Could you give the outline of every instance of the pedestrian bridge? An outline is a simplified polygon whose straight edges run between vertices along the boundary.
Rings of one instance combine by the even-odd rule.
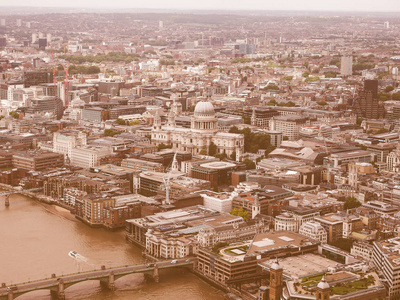
[[[193,268],[194,261],[190,260],[176,260],[176,263],[171,263],[171,261],[164,261],[149,265],[149,267],[144,264],[128,266],[117,267],[106,269],[103,265],[100,270],[96,270],[60,276],[58,277],[54,275],[50,278],[22,283],[9,286],[3,283],[0,289],[0,300],[12,300],[17,298],[17,297],[30,292],[40,290],[50,290],[52,299],[65,300],[65,289],[77,283],[89,280],[99,280],[102,287],[111,290],[115,290],[115,280],[122,277],[130,274],[141,273],[152,277],[157,283],[159,279],[159,270],[175,268]]]
[[[0,197],[2,196],[6,196],[5,199],[5,205],[6,207],[10,206],[9,197],[12,194],[18,194],[29,195],[29,193],[36,192],[43,190],[42,186],[41,188],[24,189],[26,190],[20,189],[21,190],[15,189],[7,191],[1,191],[0,193]]]

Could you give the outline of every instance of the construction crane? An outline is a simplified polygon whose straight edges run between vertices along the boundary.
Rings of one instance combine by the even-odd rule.
[[[56,61],[54,58],[54,53],[55,52],[51,51],[53,64],[53,76],[54,92],[54,96],[57,97],[57,81],[56,77],[58,66],[61,65],[66,73],[64,83],[64,91],[65,99],[64,104],[65,108],[67,108],[69,104],[69,98],[68,100],[69,90],[69,64],[60,64],[57,59]]]
[[[175,152],[171,165],[171,167],[166,177],[163,177],[164,186],[165,186],[166,195],[165,200],[163,203],[164,204],[170,204],[170,199],[169,195],[170,189],[170,180],[172,172],[173,171],[177,171],[178,167],[178,163],[176,159],[177,153],[178,152]]]

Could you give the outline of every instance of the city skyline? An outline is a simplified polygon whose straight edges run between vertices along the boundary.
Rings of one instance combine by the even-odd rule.
[[[233,11],[238,10],[253,11],[328,11],[349,12],[353,11],[370,12],[400,12],[400,6],[396,0],[385,0],[377,2],[367,2],[359,0],[351,1],[346,1],[342,0],[336,1],[323,1],[309,0],[301,2],[293,0],[282,2],[265,2],[257,0],[252,0],[244,2],[237,0],[232,1],[224,0],[215,1],[207,0],[195,3],[190,3],[180,0],[165,1],[153,0],[144,2],[121,0],[113,1],[112,5],[108,2],[99,3],[93,0],[88,0],[82,1],[74,0],[66,2],[60,1],[41,0],[37,1],[25,0],[18,0],[11,2],[8,0],[0,0],[0,7],[56,7],[97,8],[110,8],[119,9],[123,8],[138,9],[184,10],[214,10]]]

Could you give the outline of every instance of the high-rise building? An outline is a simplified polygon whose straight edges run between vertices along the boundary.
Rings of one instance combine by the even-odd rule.
[[[385,29],[389,29],[390,27],[389,21],[385,21],[387,22],[384,22],[384,27]]]
[[[17,27],[21,27],[22,26],[22,22],[21,19],[17,19],[16,22]]]
[[[37,40],[37,35],[38,34],[34,33],[32,35],[32,43],[35,43]]]
[[[5,26],[6,25],[6,21],[3,17],[0,21],[0,25],[3,26]]]
[[[345,76],[349,76],[352,75],[352,64],[353,60],[352,56],[342,56],[341,61],[341,75]]]
[[[379,103],[378,96],[378,80],[364,80],[364,89],[359,92],[357,97],[354,99],[352,107],[354,113],[359,117],[370,119],[380,119],[385,117],[385,109],[383,104]]]
[[[47,46],[47,39],[45,38],[39,38],[39,48],[46,48]]]
[[[4,37],[0,37],[0,47],[5,47],[6,45],[6,38]]]

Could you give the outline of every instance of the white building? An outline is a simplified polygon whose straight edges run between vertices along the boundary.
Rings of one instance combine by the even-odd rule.
[[[313,239],[318,240],[322,243],[327,243],[327,234],[326,230],[322,227],[320,223],[312,221],[308,222],[307,222],[300,226],[299,233],[303,235]]]
[[[298,232],[299,227],[298,226],[297,217],[292,214],[286,213],[281,214],[275,217],[275,230],[278,231],[285,230],[287,231]]]
[[[302,126],[306,125],[306,118],[295,115],[287,115],[285,116],[280,116],[274,117],[269,120],[269,129],[273,131],[277,131],[282,132],[283,136],[287,136],[289,140],[298,140],[299,138],[299,133]]]
[[[230,196],[226,194],[222,194],[227,197],[216,197],[210,196],[206,194],[201,194],[201,195],[203,199],[203,205],[207,208],[223,213],[229,213],[232,209],[232,202],[233,196]]]
[[[236,160],[239,161],[244,149],[244,136],[241,134],[218,132],[217,121],[213,105],[210,102],[202,101],[195,106],[194,114],[191,119],[191,129],[175,126],[175,114],[172,108],[168,116],[168,121],[166,126],[161,126],[161,119],[157,112],[155,117],[152,132],[151,141],[157,145],[162,143],[172,145],[172,148],[181,151],[186,151],[190,152],[194,155],[198,155],[203,150],[208,151],[210,144],[213,143],[216,145],[216,152],[221,154],[224,153],[229,157],[232,153],[236,153]]]
[[[85,146],[84,146],[74,148],[71,152],[70,161],[72,165],[84,168],[90,168],[100,165],[100,159],[112,154],[112,150],[108,147]]]
[[[346,76],[351,76],[352,74],[352,68],[353,60],[352,56],[342,56],[341,61],[341,69],[340,71],[341,75]]]
[[[373,245],[367,243],[359,242],[354,242],[352,247],[350,253],[357,258],[361,258],[369,262],[372,261],[373,255]]]

